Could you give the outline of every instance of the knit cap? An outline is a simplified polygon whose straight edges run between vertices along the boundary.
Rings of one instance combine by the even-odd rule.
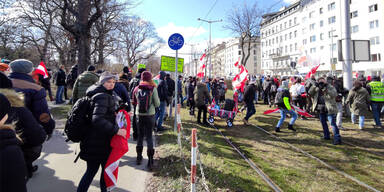
[[[115,79],[116,81],[116,76],[107,71],[106,71],[102,73],[99,79],[99,84],[101,84],[101,85],[105,83],[107,81],[111,79]]]
[[[12,72],[24,73],[28,74],[28,73],[32,72],[33,68],[33,63],[31,61],[24,59],[19,59],[12,61],[9,65]]]

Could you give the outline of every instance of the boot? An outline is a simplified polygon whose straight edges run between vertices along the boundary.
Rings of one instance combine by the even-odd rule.
[[[143,146],[136,146],[137,157],[136,164],[139,165],[141,164],[143,158],[142,154],[143,148]]]
[[[289,124],[288,127],[288,129],[293,131],[296,132],[296,130],[292,127],[294,126]]]
[[[147,150],[148,160],[148,164],[147,166],[150,171],[152,171],[153,167],[153,161],[154,151],[155,153],[154,149],[149,149]]]
[[[275,130],[275,132],[281,132],[279,127],[276,127]]]

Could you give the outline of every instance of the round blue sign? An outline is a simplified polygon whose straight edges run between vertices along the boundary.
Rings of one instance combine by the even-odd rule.
[[[168,40],[168,44],[171,49],[176,50],[177,50],[183,47],[184,43],[184,39],[182,35],[178,33],[175,33],[171,35]]]

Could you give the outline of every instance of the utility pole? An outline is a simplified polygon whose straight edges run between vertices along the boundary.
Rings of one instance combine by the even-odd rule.
[[[211,24],[217,22],[222,22],[222,19],[218,20],[206,20],[199,18],[197,19],[200,21],[201,21],[209,23],[209,46],[208,50],[209,58],[209,76],[211,79],[212,72],[211,74],[212,70],[211,55]],[[206,74],[205,75],[206,77]]]
[[[335,38],[339,36],[332,34],[337,30],[332,30],[330,31],[331,33],[331,44],[330,48],[331,54],[330,64],[331,68],[331,74],[334,75],[335,75],[334,67],[337,67],[335,66],[336,64],[335,62],[334,64],[333,55],[334,57],[333,53],[334,51],[333,46],[334,42],[333,44],[334,41],[333,40],[334,36]]]
[[[345,54],[343,65],[344,88],[348,89],[349,91],[352,87],[352,67],[351,48],[351,32],[350,13],[350,3],[349,5],[350,0],[344,0],[344,10],[344,15],[345,19],[344,23],[345,39],[342,46],[343,51]]]

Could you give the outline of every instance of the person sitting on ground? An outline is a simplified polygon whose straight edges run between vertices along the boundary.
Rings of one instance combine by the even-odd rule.
[[[86,90],[92,85],[93,85],[98,82],[99,78],[99,77],[95,72],[95,68],[93,65],[89,65],[87,71],[86,71],[79,75],[74,84],[74,86],[72,94],[72,100],[73,104],[75,104],[77,100],[85,96],[86,94]]]
[[[21,141],[14,131],[12,124],[5,124],[8,118],[8,114],[11,109],[11,105],[7,98],[2,94],[0,94],[0,158],[0,165],[1,169],[0,174],[0,191],[9,192],[26,192],[26,178],[27,170],[25,162],[22,151],[19,145]]]
[[[297,118],[297,113],[292,109],[290,104],[291,100],[288,85],[289,84],[287,80],[283,81],[282,80],[281,86],[278,88],[275,100],[275,103],[280,110],[280,113],[281,117],[276,126],[275,131],[277,132],[281,132],[280,129],[288,113],[291,115],[291,119],[288,125],[288,129],[293,131],[297,131],[293,128],[293,126]]]
[[[152,136],[152,131],[155,126],[155,108],[160,107],[160,100],[158,95],[158,91],[155,84],[152,79],[152,74],[145,70],[142,74],[140,84],[134,89],[132,103],[135,107],[136,111],[134,112],[138,117],[138,140],[136,148],[137,156],[136,162],[139,166],[143,158],[142,156],[143,148],[143,141],[144,137],[146,138],[147,146],[148,163],[147,167],[151,170],[153,166],[153,160],[154,150]]]
[[[194,99],[195,105],[198,109],[197,122],[199,124],[209,125],[209,123],[207,121],[207,110],[206,101],[208,100],[210,104],[211,99],[208,90],[207,85],[198,78],[196,78],[197,83],[196,88],[193,94],[194,95]],[[203,122],[201,122],[201,114],[203,111]]]

